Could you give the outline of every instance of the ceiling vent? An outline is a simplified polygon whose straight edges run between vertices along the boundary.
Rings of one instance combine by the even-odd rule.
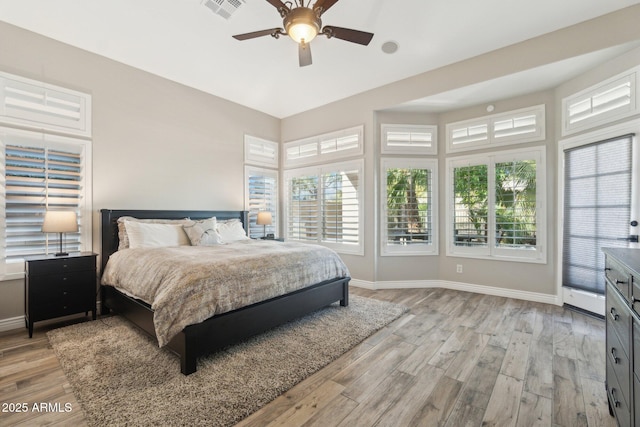
[[[245,0],[203,0],[203,5],[208,8],[216,14],[228,20],[234,12],[242,6],[245,2]]]

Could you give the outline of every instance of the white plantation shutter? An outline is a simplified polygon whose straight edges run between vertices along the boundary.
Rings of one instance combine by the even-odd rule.
[[[384,124],[381,126],[382,132],[382,136],[381,140],[382,144],[381,149],[381,154],[437,154],[437,126],[423,125],[404,125]]]
[[[436,159],[428,159],[388,158],[381,161],[382,167],[381,182],[381,210],[382,214],[381,241],[381,252],[382,256],[397,255],[434,255],[438,253],[437,225],[437,198],[438,176]]]
[[[246,134],[244,139],[245,143],[244,151],[245,153],[245,163],[249,164],[262,165],[267,167],[276,168],[279,166],[278,161],[278,143],[247,135]]]
[[[3,238],[3,248],[7,262],[18,261],[27,256],[44,254],[57,251],[59,235],[41,233],[42,223],[46,210],[73,210],[78,215],[79,229],[78,233],[64,233],[64,246],[67,251],[81,251],[83,237],[90,233],[86,211],[87,198],[87,171],[85,159],[89,150],[87,141],[79,142],[73,139],[14,130],[5,129],[0,134],[2,144],[4,175],[3,187],[5,232]]]
[[[357,169],[324,173],[322,177],[322,222],[322,241],[327,242],[353,244],[357,244],[359,236],[359,203],[358,190],[361,184],[359,181],[360,175]]]
[[[626,73],[616,76],[568,97],[563,99],[563,135],[585,130],[601,124],[611,122],[637,113],[639,109],[637,98],[640,79],[640,68],[636,67]]]
[[[251,167],[246,167],[246,177],[245,181],[247,186],[246,208],[249,212],[249,237],[255,238],[262,237],[266,233],[277,234],[278,214],[278,172],[273,170],[269,170]],[[266,211],[271,212],[272,218],[272,224],[265,226],[256,224],[257,216],[259,211]]]
[[[290,176],[287,181],[288,192],[288,203],[287,238],[290,239],[304,241],[318,241],[319,234],[318,230],[320,211],[318,192],[318,179],[317,175],[298,175],[296,176]]]
[[[545,140],[545,105],[531,107],[459,122],[446,124],[447,134],[447,152],[456,152],[493,146],[513,144]]]
[[[323,161],[339,159],[349,156],[360,155],[363,153],[363,126],[356,127],[332,132],[299,140],[288,142],[284,144],[285,166],[295,166],[306,165]]]
[[[43,128],[69,134],[85,136],[91,136],[91,99],[90,95],[0,72],[0,123],[23,126],[39,129]]]
[[[362,229],[363,171],[364,165],[362,160],[287,171],[285,177],[287,192],[286,225],[287,239],[316,242],[325,244],[339,252],[360,254],[363,248]]]

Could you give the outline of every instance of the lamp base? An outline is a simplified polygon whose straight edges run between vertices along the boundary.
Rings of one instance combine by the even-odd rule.
[[[54,255],[57,257],[67,256],[70,254],[66,252],[59,252]]]

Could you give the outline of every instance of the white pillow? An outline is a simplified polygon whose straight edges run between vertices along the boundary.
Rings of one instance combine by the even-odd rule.
[[[242,224],[239,219],[230,219],[232,220],[219,221],[216,225],[216,230],[220,236],[223,242],[228,243],[236,241],[245,240],[250,239],[247,236]]]
[[[188,237],[192,245],[197,246],[209,246],[223,244],[223,242],[220,236],[216,230],[216,217],[211,217],[213,218],[202,220],[191,220],[184,224],[182,226]]]
[[[143,248],[166,247],[190,245],[189,239],[181,224],[161,224],[145,223],[133,221],[126,221],[124,222],[129,241],[129,248]]]

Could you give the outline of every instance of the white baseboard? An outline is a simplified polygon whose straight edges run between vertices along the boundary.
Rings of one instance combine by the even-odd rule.
[[[25,316],[19,316],[5,319],[0,319],[0,332],[18,329],[21,328],[25,328]]]
[[[605,296],[586,291],[564,287],[562,289],[564,302],[573,306],[604,316],[606,311],[606,307]]]
[[[354,286],[372,290],[391,289],[415,289],[442,288],[484,294],[511,298],[557,305],[563,305],[560,296],[524,291],[514,290],[503,288],[440,280],[418,280],[396,281],[382,281],[374,282],[357,279],[351,279],[350,284]],[[26,327],[24,316],[19,316],[14,318],[0,319],[0,332]],[[97,305],[99,314],[101,312],[100,301]],[[570,301],[565,295],[565,301],[570,304],[574,305]]]
[[[529,301],[538,302],[562,306],[562,301],[560,297],[556,295],[508,289],[504,288],[440,280],[420,280],[398,281],[379,281],[375,282],[352,279],[350,282],[351,285],[372,290],[388,289],[431,288],[442,288],[511,298]]]

